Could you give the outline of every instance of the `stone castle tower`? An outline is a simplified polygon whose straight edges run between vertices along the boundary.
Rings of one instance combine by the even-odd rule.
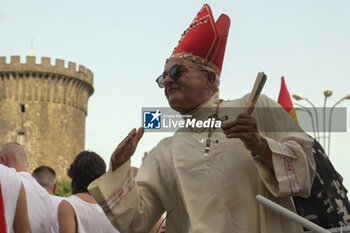
[[[63,60],[57,59],[55,65],[51,65],[50,58],[43,57],[40,65],[35,63],[35,57],[29,55],[26,59],[26,63],[20,63],[20,56],[12,56],[10,63],[6,64],[6,57],[0,57],[0,146],[9,142],[17,142],[23,145],[27,149],[29,160],[29,171],[32,172],[37,166],[44,165],[50,166],[56,171],[58,180],[67,179],[66,173],[69,166],[72,161],[78,153],[84,150],[85,130],[85,118],[87,114],[87,108],[88,98],[93,94],[93,73],[80,64],[77,71],[76,64],[72,62],[68,62],[68,68],[65,68]]]

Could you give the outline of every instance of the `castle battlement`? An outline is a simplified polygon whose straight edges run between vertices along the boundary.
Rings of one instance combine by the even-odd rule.
[[[47,57],[42,57],[41,64],[37,64],[34,56],[26,56],[26,63],[21,63],[20,56],[11,56],[10,63],[6,63],[6,57],[0,57],[0,101],[9,99],[13,99],[17,101],[40,101],[45,102],[60,103],[77,108],[87,114],[87,106],[88,98],[92,95],[94,90],[93,85],[93,73],[88,69],[81,65],[79,65],[77,70],[77,64],[73,62],[68,62],[68,67],[65,67],[65,61],[61,59],[55,59],[55,65],[51,65],[51,59]]]
[[[10,63],[6,63],[6,57],[2,56],[0,59],[0,72],[6,71],[7,72],[39,72],[63,75],[81,80],[93,86],[93,73],[83,65],[79,65],[77,70],[77,64],[73,62],[68,61],[68,67],[65,67],[65,61],[61,59],[55,59],[55,65],[51,65],[51,58],[45,57],[41,57],[41,64],[35,64],[36,58],[35,56],[26,56],[26,63],[20,63],[20,56],[11,56]]]
[[[85,122],[88,110],[88,99],[94,93],[93,82],[93,73],[85,67],[72,62],[66,62],[61,59],[54,60],[43,56],[40,63],[32,56],[27,56],[25,60],[19,56],[6,57],[2,56],[0,61],[0,146],[9,142],[17,142],[23,145],[28,152],[29,168],[30,173],[38,166],[47,165],[53,168],[56,172],[58,180],[67,179],[67,169],[78,153],[84,150]]]

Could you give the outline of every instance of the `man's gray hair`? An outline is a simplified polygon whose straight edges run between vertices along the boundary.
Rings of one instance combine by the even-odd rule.
[[[216,83],[217,87],[219,87],[220,83],[220,77],[213,69],[208,66],[204,65],[201,64],[201,66],[200,64],[201,68],[207,71],[211,71],[211,72],[215,73]]]

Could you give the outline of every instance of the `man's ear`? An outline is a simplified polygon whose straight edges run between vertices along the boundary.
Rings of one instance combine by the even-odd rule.
[[[218,83],[216,79],[216,75],[214,71],[208,71],[207,74],[206,87],[207,85],[208,89],[212,91],[212,93],[214,93],[218,91]]]
[[[5,155],[0,155],[0,163],[6,165],[7,165],[7,157],[6,159]]]
[[[54,195],[57,187],[57,183],[55,183],[54,186],[53,191],[52,189],[53,193],[52,194]]]
[[[212,71],[208,71],[207,74],[207,83],[210,84],[215,84],[216,80],[216,74]]]

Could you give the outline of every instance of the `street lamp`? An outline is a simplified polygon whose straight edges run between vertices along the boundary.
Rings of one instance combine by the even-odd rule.
[[[325,119],[326,115],[325,113],[326,111],[326,102],[327,98],[331,96],[332,94],[332,90],[325,90],[324,92],[325,100],[324,98],[323,114],[323,142],[324,148],[326,145],[326,118]],[[323,149],[327,150],[326,149],[326,148]]]
[[[330,155],[330,144],[331,134],[331,130],[332,114],[334,109],[336,105],[337,105],[344,100],[349,99],[350,99],[350,94],[347,95],[334,104],[330,111],[329,121],[328,136],[328,158]]]
[[[311,101],[302,94],[300,93],[296,93],[292,95],[294,99],[299,100],[305,100],[312,106],[315,113],[316,123],[317,132],[317,136],[316,140],[319,140],[320,136],[319,138],[319,127],[318,114],[316,108]]]
[[[307,99],[304,95],[299,93],[296,93],[292,95],[294,99],[299,100],[305,100],[312,106],[315,113],[316,122],[317,134],[314,133],[316,140],[317,140],[321,139],[320,138],[319,132],[320,134],[319,127],[318,114],[316,109],[314,105],[312,104],[310,100]],[[325,111],[327,98],[331,96],[333,92],[331,91],[333,90],[325,90],[323,94],[324,94],[325,100],[324,98],[323,117],[323,146],[326,151],[326,124]],[[332,116],[334,108],[340,103],[344,100],[349,99],[350,99],[350,94],[349,94],[344,97],[334,104],[330,111],[329,116],[328,139],[328,147],[327,149],[328,153],[327,154],[329,158],[330,152],[330,148],[331,130]],[[309,115],[311,115],[312,122],[314,131],[315,131],[314,123],[311,111],[309,109],[302,105],[297,103],[294,103],[295,105],[300,106],[299,110],[307,111]]]
[[[314,136],[316,140],[317,137],[316,136],[316,131],[314,121],[313,116],[311,112],[308,108],[301,104],[294,102],[293,104],[297,106],[298,106],[300,107],[295,109],[295,110],[299,110],[307,112],[310,116],[312,124]]]

